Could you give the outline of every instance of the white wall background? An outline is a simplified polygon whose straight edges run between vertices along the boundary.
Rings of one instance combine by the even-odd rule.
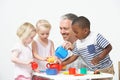
[[[61,15],[71,12],[76,14],[80,16],[80,15],[88,17],[88,18],[91,22],[91,30],[99,32],[103,34],[111,43],[113,47],[113,49],[110,54],[111,57],[114,63],[115,69],[116,74],[115,75],[114,80],[118,80],[118,75],[117,61],[119,61],[120,59],[120,39],[119,35],[120,33],[119,29],[120,25],[120,0],[58,0],[60,1],[56,0],[0,0],[0,80],[14,80],[12,79],[13,73],[13,66],[10,60],[11,53],[10,52],[11,47],[17,42],[16,30],[22,23],[27,21],[30,22],[35,25],[36,21],[41,18],[49,20],[52,25],[52,28],[51,33],[49,38],[53,40],[55,43],[55,47],[59,45],[62,41],[62,38],[59,32],[59,20]]]

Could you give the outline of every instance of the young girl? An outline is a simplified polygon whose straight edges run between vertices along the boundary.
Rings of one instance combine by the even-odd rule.
[[[29,46],[30,42],[31,43],[33,39],[36,34],[36,30],[35,27],[30,23],[26,22],[20,26],[17,31],[17,36],[19,37],[20,41],[16,44],[12,50],[12,59],[11,59],[15,66],[15,74],[14,79],[17,80],[31,80],[31,74],[32,72],[31,63],[33,60],[32,51],[30,47]]]
[[[32,44],[33,54],[35,58],[36,58],[39,63],[39,69],[41,70],[45,70],[46,69],[47,57],[55,55],[54,54],[54,45],[53,41],[48,39],[51,27],[50,23],[46,20],[42,19],[44,20],[39,20],[36,24],[36,28],[38,36],[37,37],[33,42]]]

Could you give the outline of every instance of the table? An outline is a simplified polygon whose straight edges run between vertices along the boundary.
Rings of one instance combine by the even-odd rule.
[[[93,72],[89,71],[88,72],[86,75],[82,76],[66,75],[62,73],[64,72],[62,71],[60,72],[56,75],[47,75],[46,73],[42,73],[34,72],[33,75],[39,76],[51,79],[52,80],[87,80],[96,79],[109,78],[113,78],[113,75],[112,74],[104,73],[97,74],[93,74]]]

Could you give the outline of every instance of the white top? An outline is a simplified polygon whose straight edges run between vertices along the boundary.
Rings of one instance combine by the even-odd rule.
[[[18,43],[13,47],[11,52],[16,51],[20,52],[19,53],[19,54],[18,58],[23,61],[25,61],[29,60],[33,58],[31,49],[28,45],[27,47],[20,43]],[[14,64],[14,78],[15,78],[20,75],[24,75],[26,77],[31,77],[32,70],[30,65],[26,65]]]
[[[50,51],[51,46],[51,42],[52,41],[48,40],[48,45],[47,46],[43,46],[38,40],[39,39],[34,40],[36,41],[38,49],[37,48],[39,56],[44,57],[46,57],[51,56]],[[46,65],[47,63],[48,62],[44,61],[37,60],[37,61],[39,64],[39,70],[43,70],[47,69]]]

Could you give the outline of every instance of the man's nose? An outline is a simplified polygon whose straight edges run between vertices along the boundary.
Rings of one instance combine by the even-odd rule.
[[[66,32],[65,31],[64,29],[61,29],[61,32],[62,34]]]

